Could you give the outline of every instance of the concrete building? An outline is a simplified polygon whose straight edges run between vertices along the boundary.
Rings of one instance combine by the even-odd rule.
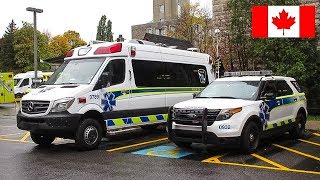
[[[149,23],[139,25],[135,25],[131,27],[132,33],[132,39],[143,39],[146,33],[154,34],[159,35],[166,35],[166,33],[171,27],[172,21],[178,17],[181,11],[181,8],[186,5],[190,3],[190,0],[153,0],[153,21]]]

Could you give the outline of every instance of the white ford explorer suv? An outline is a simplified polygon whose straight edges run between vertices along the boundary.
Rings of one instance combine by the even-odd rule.
[[[209,85],[193,99],[175,104],[169,111],[167,128],[169,139],[177,145],[181,147],[188,147],[193,143],[214,144],[218,145],[239,144],[243,152],[250,153],[256,150],[261,138],[267,136],[287,132],[294,138],[301,138],[304,133],[307,114],[305,94],[301,92],[298,84],[294,78],[268,75],[270,76],[251,76],[227,77],[218,79]]]

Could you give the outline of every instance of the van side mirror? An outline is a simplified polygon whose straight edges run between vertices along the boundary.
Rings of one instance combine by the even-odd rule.
[[[197,97],[199,93],[200,92],[195,92],[197,93],[193,93],[193,99]]]
[[[110,77],[108,72],[103,72],[100,77],[98,83],[100,87],[100,88],[104,88],[108,86],[108,82],[110,82],[109,79]]]
[[[275,94],[271,92],[267,93],[263,93],[264,95],[260,98],[263,100],[270,100],[275,98]]]

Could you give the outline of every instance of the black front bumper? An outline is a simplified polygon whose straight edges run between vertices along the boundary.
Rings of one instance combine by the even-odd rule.
[[[226,137],[228,138],[220,137],[216,137],[218,136],[214,133],[210,132],[194,131],[184,130],[172,129],[169,135],[168,135],[170,140],[174,142],[184,142],[195,143],[210,144],[219,145],[238,146],[240,143],[240,137]]]
[[[202,131],[192,131],[188,130],[172,129],[172,124],[178,120],[173,120],[172,115],[172,106],[169,110],[168,115],[167,125],[168,137],[170,141],[177,142],[198,143],[206,144],[225,145],[232,146],[236,146],[240,145],[240,137],[230,137],[226,138],[222,137],[218,137],[215,133],[207,131],[208,123],[207,118],[208,110],[206,109],[203,110],[203,114],[201,122],[200,121]]]
[[[66,136],[74,133],[77,129],[78,128],[81,117],[81,115],[75,114],[71,114],[67,112],[54,113],[50,113],[47,115],[38,117],[34,117],[24,116],[20,110],[17,116],[17,127],[20,129],[38,133],[41,134],[47,134],[54,135],[58,137],[62,136]]]

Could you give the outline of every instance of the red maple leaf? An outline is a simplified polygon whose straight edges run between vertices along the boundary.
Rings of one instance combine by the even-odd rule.
[[[280,18],[279,19],[276,15],[276,17],[272,17],[272,22],[276,27],[277,25],[277,29],[283,29],[283,36],[284,34],[284,29],[290,29],[290,28],[295,22],[295,17],[291,17],[291,15],[288,19],[288,14],[283,8],[283,10],[279,15]]]

